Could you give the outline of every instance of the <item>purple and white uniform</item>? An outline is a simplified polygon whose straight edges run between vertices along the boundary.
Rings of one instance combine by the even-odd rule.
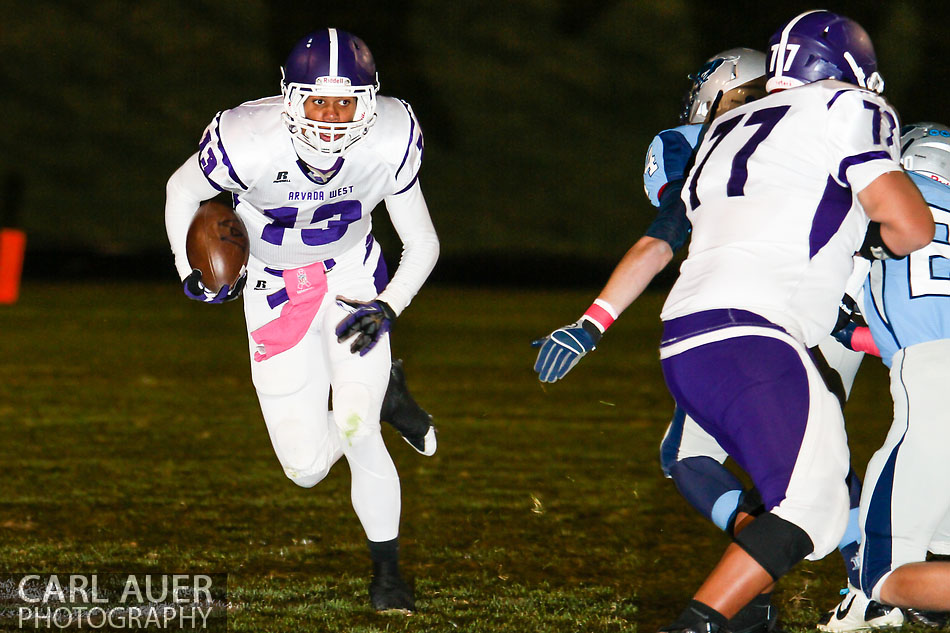
[[[825,339],[836,321],[838,305],[852,270],[852,256],[862,242],[868,220],[855,195],[883,173],[900,170],[898,118],[882,97],[842,82],[826,80],[779,92],[726,113],[713,123],[701,144],[682,194],[693,230],[687,259],[661,313],[665,328],[661,351],[664,373],[674,398],[751,476],[769,511],[805,530],[815,547],[810,558],[820,558],[837,547],[848,518],[848,450],[840,406],[824,383],[807,349]]]
[[[273,445],[287,476],[300,486],[311,486],[321,480],[340,456],[369,436],[379,440],[376,452],[386,453],[380,437],[379,410],[389,379],[390,355],[388,334],[364,357],[350,352],[350,341],[336,342],[335,327],[347,313],[333,300],[337,295],[364,301],[380,298],[400,314],[418,291],[436,263],[439,245],[418,180],[423,151],[423,134],[408,103],[389,97],[378,97],[373,128],[343,156],[323,156],[299,143],[282,122],[282,98],[272,97],[250,102],[218,114],[202,135],[199,150],[168,181],[165,225],[181,278],[192,272],[185,253],[186,230],[200,202],[224,191],[232,195],[236,211],[248,229],[251,253],[244,299],[253,380]],[[253,360],[262,349],[251,333],[283,316],[289,294],[324,280],[327,288],[323,300],[309,307],[316,313],[305,317],[303,339],[264,360]],[[391,280],[387,280],[379,246],[373,241],[371,212],[382,201],[403,244],[402,259]],[[388,519],[377,530],[367,529],[369,540],[383,541],[396,537],[399,507],[395,508],[395,523]],[[392,509],[357,507],[357,514],[385,513],[393,517]],[[285,288],[284,271],[289,271],[296,288]],[[396,494],[390,496],[398,506],[398,478],[391,468]],[[300,315],[287,318],[288,327],[299,327]],[[333,398],[331,415],[326,405],[331,385]],[[363,520],[364,526],[381,523]]]

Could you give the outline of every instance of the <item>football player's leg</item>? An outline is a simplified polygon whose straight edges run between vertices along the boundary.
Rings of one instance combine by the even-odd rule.
[[[383,442],[380,426],[380,409],[389,380],[390,364],[389,338],[386,334],[370,352],[362,356],[350,352],[348,343],[337,343],[333,328],[325,328],[331,370],[332,400],[335,421],[339,429],[342,449],[351,469],[353,505],[370,541],[392,540],[398,533],[400,502],[399,482],[395,467]],[[328,308],[327,325],[337,323],[346,313],[334,304]]]
[[[855,587],[860,587],[860,560],[858,556],[860,541],[859,514],[860,500],[862,487],[860,479],[851,467],[846,480],[849,493],[849,510],[848,521],[845,533],[838,545],[838,549],[845,565],[849,583]]]
[[[842,405],[850,393],[857,372],[864,357],[864,352],[856,352],[847,348],[833,337],[829,336],[824,339],[814,348],[816,364],[825,376],[827,384],[830,390],[842,399]]]
[[[678,491],[695,509],[721,529],[730,533],[743,493],[742,483],[722,464],[728,456],[715,440],[687,415],[683,409],[677,406],[661,445],[661,466],[665,475],[672,479]]]
[[[812,349],[816,365],[821,372],[830,391],[838,397],[843,406],[851,390],[856,375],[864,356],[864,352],[856,352],[849,349],[829,335],[819,343],[817,347]],[[849,490],[850,511],[848,523],[845,534],[838,547],[844,562],[850,585],[856,587],[860,586],[860,567],[857,555],[860,538],[860,531],[858,525],[858,518],[861,490],[861,480],[851,468],[846,480]]]
[[[381,420],[390,424],[403,438],[411,446],[422,455],[431,456],[437,451],[436,429],[432,423],[432,416],[416,402],[409,390],[404,371],[402,360],[394,360],[391,366],[389,382],[385,394],[381,410]]]
[[[862,587],[873,599],[895,605],[942,611],[950,610],[950,562],[925,562],[927,551],[941,530],[950,509],[950,471],[945,448],[950,442],[950,416],[943,398],[944,378],[950,371],[950,341],[935,341],[912,346],[898,352],[892,360],[891,385],[895,417],[883,446],[874,455],[868,465],[861,507],[862,546]]]
[[[675,398],[751,475],[770,511],[755,519],[737,536],[737,545],[730,546],[719,565],[696,594],[695,601],[718,617],[732,617],[744,605],[804,557],[820,557],[835,547],[843,534],[847,516],[845,477],[847,469],[847,449],[839,403],[826,387],[806,351],[787,335],[774,333],[764,336],[749,336],[712,342],[664,358],[664,374]]]
[[[351,497],[354,509],[366,533],[373,566],[373,577],[370,586],[370,601],[377,611],[397,610],[410,611],[415,609],[414,595],[399,573],[399,526],[401,507],[401,493],[398,474],[383,441],[380,426],[380,409],[388,383],[391,365],[388,333],[370,352],[362,356],[350,352],[348,343],[341,344],[336,341],[334,327],[346,313],[334,303],[327,311],[324,327],[332,375],[334,416],[340,431],[343,451],[351,469]],[[359,290],[351,290],[346,296],[359,296]]]
[[[257,346],[249,334],[248,341],[251,360],[251,375],[272,444],[286,475],[295,483],[303,487],[310,487],[322,480],[342,454],[338,434],[327,425],[327,404],[329,379],[318,336],[311,331],[293,348],[260,362],[253,360]],[[280,312],[280,307],[271,308],[266,301],[266,293],[247,292],[245,296],[245,314],[249,332],[276,318]],[[280,278],[263,272],[253,259],[249,266],[249,277],[265,278],[272,288],[281,284]]]
[[[691,505],[721,529],[734,536],[736,527],[741,528],[746,522],[763,511],[757,489],[744,490],[742,484],[723,464],[728,456],[718,443],[678,406],[661,444],[661,465],[666,476],[672,479],[678,490]],[[729,630],[738,633],[769,630],[776,620],[776,612],[771,602],[771,586],[739,611],[728,623]]]
[[[411,446],[422,455],[429,456],[433,455],[437,449],[436,429],[432,423],[432,416],[416,402],[409,390],[401,360],[394,360],[391,367],[389,383],[382,405],[381,420],[390,424],[403,438]],[[371,274],[375,290],[377,294],[384,290],[389,280],[388,268],[380,247],[373,237],[369,236],[367,240],[367,251],[364,261],[364,272]]]

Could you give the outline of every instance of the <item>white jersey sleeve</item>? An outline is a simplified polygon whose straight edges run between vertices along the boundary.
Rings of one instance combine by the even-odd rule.
[[[389,304],[398,315],[405,309],[433,270],[439,254],[439,241],[429,215],[427,206],[417,178],[414,178],[408,190],[385,198],[385,203],[394,227],[403,245],[402,255],[398,267],[389,283],[378,298]]]
[[[406,110],[400,115],[408,117],[408,134],[402,139],[397,139],[405,144],[404,148],[399,146],[397,150],[402,150],[402,158],[396,168],[393,176],[395,184],[396,195],[408,191],[417,180],[422,162],[424,146],[424,141],[421,127],[411,107],[407,102],[400,100],[393,100]],[[395,109],[399,109],[393,102],[382,102],[386,105],[392,105]]]
[[[171,176],[166,186],[165,222],[167,234],[179,276],[182,280],[193,270],[187,260],[186,243],[187,232],[193,217],[202,201],[213,198],[219,191],[204,176],[199,165],[199,154],[194,154]]]
[[[883,97],[867,91],[854,88],[842,88],[835,92],[828,104],[826,167],[837,183],[851,189],[856,195],[883,173],[900,170],[900,126],[897,113]]]

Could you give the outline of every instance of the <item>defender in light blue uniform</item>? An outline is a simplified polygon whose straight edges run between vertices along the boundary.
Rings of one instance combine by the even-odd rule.
[[[950,612],[950,562],[924,562],[928,553],[950,555],[950,460],[946,459],[950,440],[950,409],[946,402],[947,379],[950,374],[950,156],[950,128],[931,122],[906,127],[902,139],[902,161],[932,211],[937,231],[931,244],[899,260],[875,261],[865,287],[865,315],[885,364],[890,367],[891,391],[894,402],[894,420],[885,441],[869,462],[861,505],[861,580],[863,592],[873,599],[916,609]]]
[[[950,224],[950,186],[913,171],[910,175],[933,211],[937,230],[933,244],[902,259],[875,262],[865,286],[866,319],[885,365],[892,368],[892,358],[900,349],[931,341],[950,338],[950,236],[947,229]]]

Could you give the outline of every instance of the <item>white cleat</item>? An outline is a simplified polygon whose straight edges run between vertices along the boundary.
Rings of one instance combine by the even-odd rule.
[[[838,606],[825,614],[817,624],[817,628],[822,631],[837,633],[875,629],[901,627],[904,622],[904,616],[899,608],[887,606],[870,599],[860,590],[856,589],[849,583],[847,589],[843,589],[841,593],[844,597]]]

